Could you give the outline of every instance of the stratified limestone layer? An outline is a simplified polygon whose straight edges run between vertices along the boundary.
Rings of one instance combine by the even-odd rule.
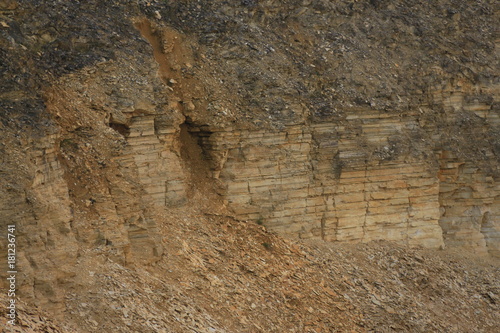
[[[240,130],[232,128],[205,130],[205,135],[200,138],[200,143],[210,161],[214,177],[222,181],[229,206],[238,218],[258,221],[281,234],[294,237],[356,242],[383,239],[430,247],[443,246],[443,231],[446,243],[451,246],[464,246],[475,252],[498,255],[499,239],[499,184],[490,171],[481,169],[478,161],[471,160],[472,152],[458,158],[448,151],[441,150],[442,134],[424,116],[420,108],[415,113],[407,112],[404,116],[364,109],[350,111],[343,120],[333,123],[290,125],[279,131],[263,130]],[[457,121],[455,110],[462,110],[462,117],[479,117],[494,126],[499,124],[498,116],[477,92],[481,90],[496,96],[495,86],[476,87],[466,93],[459,86],[442,88],[434,97],[443,107],[449,122]],[[461,133],[444,133],[452,138]],[[422,126],[431,136],[422,135]]]
[[[366,153],[356,147],[356,137],[348,137],[338,125],[330,123],[310,126],[291,126],[280,132],[262,131],[227,131],[214,133],[208,140],[210,149],[217,151],[225,149],[227,156],[220,177],[226,187],[226,195],[230,206],[239,219],[261,220],[271,229],[288,236],[355,242],[381,239],[403,241],[409,244],[436,247],[444,245],[439,224],[439,186],[437,177],[428,171],[425,164],[416,162],[408,164],[403,160],[368,163]],[[380,114],[371,114],[362,128],[364,135],[373,135],[373,131],[377,131],[379,141],[396,131],[401,120],[395,119],[380,119],[377,124],[372,121],[380,118]]]
[[[187,121],[181,125],[165,122],[153,111],[136,110],[128,116],[127,151],[115,159],[123,169],[133,170],[145,193],[144,199],[161,207],[181,206],[187,203],[193,179],[192,161],[187,161],[193,153],[183,151],[194,147],[182,141],[181,128],[185,128],[203,157],[195,163],[206,163],[205,169],[211,170],[210,179],[220,185],[220,194],[238,219],[262,222],[272,230],[290,237],[319,238],[329,241],[364,242],[381,239],[434,248],[447,244],[453,246],[464,246],[480,253],[498,254],[499,235],[498,216],[498,182],[485,170],[480,169],[476,162],[454,156],[439,144],[441,134],[423,114],[429,110],[429,106],[422,106],[426,111],[419,110],[401,115],[367,109],[348,110],[343,119],[334,122],[288,125],[279,130],[204,126]],[[434,97],[446,108],[443,116],[453,118],[453,108],[466,109],[495,124],[495,116],[481,101],[468,97],[455,87],[461,99],[446,100],[447,87]],[[132,232],[131,238],[142,238],[139,228],[136,235]]]
[[[500,252],[500,226],[498,222],[500,217],[500,185],[490,176],[485,175],[479,167],[470,162],[463,162],[459,160],[450,152],[444,151],[441,156],[441,168],[439,173],[440,183],[439,196],[442,214],[439,222],[449,245],[466,247],[473,251],[480,252],[488,251],[493,255],[499,256]]]
[[[155,115],[146,115],[132,118],[130,129],[130,134],[126,137],[130,148],[129,160],[137,169],[139,178],[146,192],[155,203],[161,206],[168,206],[181,204],[186,198],[186,182],[178,152],[175,147],[178,140],[178,131],[171,127],[159,127],[155,130]]]
[[[495,175],[498,170],[498,165],[484,164],[484,160],[493,161],[497,158],[486,147],[476,146],[478,141],[487,133],[485,128],[500,128],[500,114],[498,110],[500,99],[500,84],[486,81],[471,88],[459,80],[453,84],[449,83],[443,88],[433,92],[434,102],[442,105],[449,118],[461,113],[461,117],[476,119],[480,125],[472,129],[460,127],[456,133],[445,133],[453,137],[465,137],[470,146],[462,147],[460,151],[451,151],[445,147],[437,151],[439,163],[439,202],[441,213],[439,222],[447,245],[464,247],[473,252],[483,253],[487,252],[495,256],[500,256],[500,185]],[[471,151],[480,148],[480,154],[474,158],[464,158],[463,155],[470,155]]]

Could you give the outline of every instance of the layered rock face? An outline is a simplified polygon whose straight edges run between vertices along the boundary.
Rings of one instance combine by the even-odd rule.
[[[135,151],[143,184],[159,206],[177,206],[188,202],[191,172],[185,157],[201,153],[200,162],[211,172],[205,175],[211,182],[219,183],[219,193],[238,219],[256,221],[283,235],[304,238],[319,238],[331,241],[364,242],[383,239],[436,248],[444,245],[463,246],[480,253],[498,254],[498,182],[494,177],[494,170],[483,169],[465,156],[453,157],[453,152],[442,150],[443,146],[432,142],[433,137],[438,141],[440,135],[432,123],[426,123],[422,109],[405,117],[364,109],[351,112],[342,123],[317,123],[289,125],[279,131],[251,129],[223,128],[186,123],[176,127],[168,125],[155,129],[154,116],[138,116],[131,127],[127,139]],[[490,111],[493,106],[472,102],[467,107]],[[427,147],[431,155],[424,157],[421,153],[422,147]],[[190,137],[194,144],[184,142]]]
[[[347,125],[343,126],[333,123],[290,126],[279,132],[265,131],[215,131],[208,137],[201,137],[201,143],[208,153],[214,155],[213,172],[225,185],[224,195],[238,218],[259,221],[279,233],[295,237],[345,241],[367,241],[379,239],[402,241],[408,244],[438,247],[443,245],[443,236],[448,245],[465,246],[475,251],[497,255],[498,233],[498,180],[470,161],[451,156],[449,152],[434,147],[435,156],[421,160],[407,152],[402,157],[400,152],[405,137],[418,137],[413,128],[418,122],[418,115],[404,119],[362,109],[362,117],[355,114],[347,117]],[[359,131],[356,135],[345,129],[354,127],[348,122],[356,122]]]
[[[439,189],[436,177],[427,170],[423,163],[408,164],[403,161],[390,161],[383,163],[366,163],[366,153],[355,148],[355,138],[351,138],[336,125],[330,124],[287,127],[284,131],[277,133],[259,131],[243,133],[217,133],[213,135],[227,150],[226,162],[220,176],[227,189],[226,196],[236,215],[242,219],[260,220],[272,229],[288,236],[306,238],[316,237],[328,240],[351,241],[367,241],[379,239],[389,239],[436,247],[442,246],[442,235],[438,224],[439,216],[438,196]],[[387,135],[376,136],[369,130],[375,118],[377,124],[376,131],[382,131],[378,113],[365,116],[366,126],[362,131],[368,132],[373,141],[385,141]],[[387,130],[391,131],[395,122],[386,118]],[[226,142],[237,142],[235,148]]]
[[[41,295],[58,309],[63,296],[60,286],[71,283],[79,259],[94,251],[102,251],[121,264],[156,261],[163,252],[158,226],[166,209],[191,205],[201,208],[200,197],[226,207],[225,213],[242,220],[252,220],[288,237],[350,242],[367,242],[381,239],[434,248],[449,245],[498,256],[500,244],[500,133],[497,41],[494,36],[498,16],[494,1],[483,0],[469,5],[451,1],[417,1],[411,7],[404,1],[337,2],[319,1],[244,1],[240,2],[204,1],[127,1],[110,4],[100,1],[56,3],[25,0],[5,2],[1,9],[1,72],[6,78],[0,89],[2,142],[1,225],[19,224],[19,264],[25,274],[22,292],[33,297]]]
[[[263,131],[234,133],[215,133],[207,146],[220,151],[227,148],[222,178],[227,184],[227,195],[230,205],[239,217],[265,221],[269,227],[281,233],[307,238],[318,237],[328,240],[353,241],[368,241],[376,239],[388,239],[432,247],[443,246],[443,240],[450,246],[464,246],[474,251],[498,255],[499,201],[498,165],[483,162],[493,157],[484,150],[478,160],[470,160],[475,147],[463,147],[471,150],[458,157],[441,143],[443,133],[425,119],[422,109],[432,107],[427,104],[418,107],[419,112],[408,113],[403,117],[367,110],[357,110],[347,115],[342,124],[328,123],[288,127],[280,133]],[[454,90],[446,88],[434,94],[434,109],[443,108],[450,123],[456,121],[457,110],[467,110],[460,117],[477,117],[480,123],[459,133],[444,133],[444,135],[462,135],[474,145],[471,133],[480,133],[488,130],[488,126],[499,127],[498,103],[499,84],[488,84],[482,87],[474,87],[475,92],[481,91],[489,96],[485,98],[459,87]],[[430,156],[418,155],[426,147]],[[236,146],[225,143],[237,142]]]
[[[488,124],[497,129],[500,124],[500,116],[498,108],[498,100],[500,92],[500,85],[496,82],[490,82],[470,88],[459,85],[454,89],[448,86],[435,95],[435,100],[444,104],[444,108],[450,112],[464,111],[459,121],[463,121],[466,117],[475,118],[476,122],[472,128],[468,128],[462,125],[454,135],[465,137],[469,144],[458,151],[448,151],[446,145],[438,152],[439,169],[438,173],[439,183],[439,202],[441,211],[440,224],[447,244],[451,246],[464,246],[479,252],[486,252],[498,257],[499,253],[500,225],[500,189],[498,177],[498,164],[490,164],[483,161],[490,159],[495,159],[490,151],[480,146],[479,152],[472,156],[468,153],[476,149],[475,144],[481,140],[481,136],[488,135],[485,125]],[[498,145],[496,145],[495,152],[498,152]]]

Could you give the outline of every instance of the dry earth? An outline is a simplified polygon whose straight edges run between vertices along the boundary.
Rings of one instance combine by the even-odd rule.
[[[446,250],[436,252],[423,249],[409,249],[393,243],[383,242],[349,246],[318,241],[305,243],[286,240],[267,232],[262,226],[239,222],[225,216],[209,214],[194,210],[173,211],[162,217],[165,253],[154,265],[130,265],[125,267],[109,259],[105,247],[94,248],[79,258],[73,287],[66,291],[65,302],[67,308],[64,317],[25,305],[20,310],[18,332],[316,332],[495,332],[499,324],[498,298],[500,286],[498,261]]]
[[[6,306],[0,306],[2,332],[497,332],[500,325],[500,263],[486,253],[498,254],[500,143],[498,77],[499,4],[494,0],[384,1],[269,0],[215,1],[62,1],[0,0],[0,228],[15,223],[18,231],[18,326],[6,326]],[[348,214],[345,239],[341,239],[339,222],[309,221],[308,208],[289,203],[287,188],[306,193],[299,201],[319,201],[311,216],[327,216],[320,208],[336,198],[344,198],[335,214]],[[381,223],[372,225],[375,242],[364,243],[366,224],[350,233],[360,218],[354,212],[362,205],[369,185],[380,186],[370,195],[390,204],[379,207]],[[420,248],[420,239],[408,242],[409,223],[395,229],[397,242],[389,242],[388,210],[401,209],[412,218],[417,233],[432,223],[425,239],[434,249]],[[0,301],[7,305],[6,261],[0,262]],[[342,175],[356,174],[360,169],[374,173],[352,184],[354,195]],[[267,217],[237,214],[239,199]],[[393,171],[409,167],[417,171],[392,183]],[[252,164],[257,173],[277,171],[264,181],[240,165]],[[286,218],[270,221],[281,199]],[[238,180],[244,184],[233,197],[229,189]],[[405,192],[418,192],[418,196],[399,197],[401,183]],[[317,239],[299,240],[281,236],[289,230],[289,235]],[[0,253],[6,250],[6,236],[2,230]],[[314,222],[320,227],[303,232],[301,228]],[[257,193],[246,177],[262,185]],[[307,178],[300,188],[287,187]],[[279,192],[269,186],[279,179]],[[327,243],[320,238],[345,241]],[[406,201],[417,200],[409,210]],[[295,135],[305,142],[293,142]]]
[[[234,221],[227,216],[207,214],[193,210],[182,210],[163,216],[165,255],[154,265],[131,265],[126,267],[110,260],[105,248],[99,247],[81,255],[73,287],[66,291],[65,302],[67,309],[64,317],[24,305],[20,308],[18,332],[315,332],[495,332],[499,324],[498,298],[500,286],[498,261],[446,250],[437,252],[421,249],[410,249],[386,242],[347,246],[322,242],[304,243],[285,240],[264,230],[262,226]]]

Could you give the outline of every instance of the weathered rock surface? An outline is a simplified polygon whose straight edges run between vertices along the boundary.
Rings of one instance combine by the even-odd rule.
[[[338,294],[314,256],[305,261],[289,242],[254,227],[237,227],[237,221],[254,221],[287,238],[357,243],[385,240],[412,247],[453,248],[495,257],[500,256],[500,87],[498,77],[498,5],[494,0],[463,1],[279,1],[64,1],[0,0],[0,132],[0,226],[17,225],[18,290],[23,300],[57,316],[68,330],[92,331],[104,327],[109,331],[139,330],[147,325],[153,332],[170,326],[172,331],[284,331],[368,330],[380,324],[375,318],[361,319],[366,304]],[[463,289],[437,308],[445,310],[467,295],[480,299],[487,322],[467,321],[468,327],[481,325],[485,332],[499,323],[492,313],[499,296],[497,286],[478,294]],[[419,317],[419,327],[395,325],[397,330],[455,330],[440,323],[431,326],[428,314]],[[162,289],[179,283],[181,291],[169,290],[160,299],[139,292],[141,283]],[[88,316],[101,312],[110,317],[128,317],[127,307],[133,308],[135,318],[106,323],[104,316]],[[190,268],[174,270],[168,283],[161,279],[172,263]],[[222,243],[210,250],[212,257],[204,259],[203,243]],[[147,313],[131,300],[138,298],[152,307]],[[216,274],[206,267],[210,259],[221,264]],[[297,265],[299,271],[280,275],[286,265]],[[397,302],[387,305],[401,311],[411,303]],[[473,314],[475,305],[464,301],[464,311]],[[331,314],[332,303],[349,304]],[[5,286],[5,262],[0,263],[0,276]],[[273,262],[272,269],[257,260],[265,257]],[[260,305],[273,313],[251,312]],[[103,292],[113,296],[111,311]],[[168,310],[162,304],[167,299],[176,301]],[[127,292],[131,280],[140,281],[131,292]],[[221,231],[204,223],[222,223]],[[493,282],[498,270],[487,268]],[[258,269],[246,267],[250,256]],[[121,275],[128,276],[115,285],[111,281]],[[397,319],[410,320],[413,316],[406,312]],[[6,240],[1,236],[0,251],[6,250]],[[378,306],[383,303],[377,296],[369,301]],[[272,248],[284,250],[276,260]],[[295,281],[289,294],[285,280]],[[87,310],[87,305],[94,296],[98,301]],[[251,276],[239,281],[241,270]],[[229,228],[242,233],[227,236]],[[221,299],[209,298],[220,291]],[[365,293],[374,291],[362,284]],[[239,305],[230,305],[235,296]]]

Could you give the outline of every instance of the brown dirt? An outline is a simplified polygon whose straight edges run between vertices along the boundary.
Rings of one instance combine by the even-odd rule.
[[[320,241],[305,243],[286,240],[266,232],[263,226],[235,221],[227,216],[187,208],[174,210],[157,217],[162,223],[164,254],[160,261],[150,266],[136,265],[123,266],[111,260],[103,247],[85,251],[78,261],[74,287],[66,293],[66,313],[52,324],[64,332],[127,331],[154,332],[284,332],[385,332],[394,331],[417,332],[495,332],[498,322],[499,262],[452,251],[433,252],[421,249],[410,249],[386,242],[350,246],[327,243]],[[29,307],[20,314],[20,323],[42,333],[41,325],[53,315],[32,316],[42,310]],[[203,201],[199,193],[192,200]]]

